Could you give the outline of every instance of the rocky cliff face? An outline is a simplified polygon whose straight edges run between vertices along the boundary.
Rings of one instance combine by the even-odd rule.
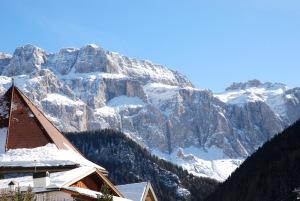
[[[159,65],[154,64],[149,61],[132,59],[103,49],[94,45],[88,45],[79,49],[73,48],[62,49],[57,53],[48,53],[41,49],[31,45],[27,45],[16,49],[13,55],[0,53],[0,89],[3,93],[11,84],[11,77],[14,76],[16,85],[40,107],[59,129],[66,131],[78,131],[111,128],[122,131],[157,154],[169,160],[173,160],[174,153],[177,162],[200,176],[211,176],[220,180],[224,179],[240,164],[241,160],[234,160],[230,158],[243,158],[250,154],[267,140],[300,117],[300,88],[289,89],[284,84],[264,83],[255,80],[244,83],[235,83],[222,94],[214,94],[210,91],[196,89],[187,78],[179,73]],[[225,158],[230,161],[224,173],[222,163]],[[182,157],[193,153],[193,157]]]

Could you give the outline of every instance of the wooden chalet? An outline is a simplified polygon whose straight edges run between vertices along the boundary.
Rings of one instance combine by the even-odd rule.
[[[82,200],[86,201],[91,200],[96,200],[97,196],[101,195],[100,189],[105,185],[109,190],[113,196],[113,201],[128,201],[133,199],[126,199],[119,189],[111,183],[107,177],[108,172],[102,167],[86,159],[64,136],[46,117],[20,90],[16,86],[12,85],[4,95],[0,99],[0,192],[4,193],[10,189],[15,185],[19,186],[22,191],[26,191],[30,185],[36,194],[37,201],[48,200]],[[148,184],[143,192],[143,201],[157,201],[155,194],[150,184]]]
[[[31,175],[8,178],[0,180],[0,193],[1,189],[9,191],[12,181],[15,186],[20,186],[22,191],[26,191],[29,185],[33,187],[33,191],[36,195],[38,201],[41,200],[74,200],[72,199],[81,200],[96,200],[97,195],[101,195],[100,191],[101,187],[105,184],[110,190],[115,200],[120,200],[127,201],[130,199],[125,199],[119,191],[102,173],[95,168],[91,167],[79,167],[74,169],[66,171],[51,173],[52,174],[34,173]]]
[[[10,150],[21,149],[31,149],[45,146],[48,144],[52,144],[59,150],[65,150],[73,152],[79,158],[84,158],[81,154],[64,136],[44,115],[14,84],[0,99],[0,153],[5,153]],[[48,166],[50,165],[41,163],[38,165],[33,161],[27,161],[30,163],[25,166],[18,163],[6,165],[4,163],[0,163],[0,175],[9,173],[22,172],[45,171],[53,172],[57,171],[68,170],[80,166],[80,164],[74,162],[68,164],[64,163]],[[105,174],[107,173],[105,169],[101,167],[98,168]]]

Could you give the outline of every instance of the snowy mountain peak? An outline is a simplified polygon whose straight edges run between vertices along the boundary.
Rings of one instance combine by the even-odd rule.
[[[68,48],[63,48],[59,50],[59,54],[68,53],[75,52],[79,50],[79,48],[67,47]]]
[[[16,50],[22,50],[20,49],[26,50],[30,50],[32,51],[37,50],[42,50],[43,52],[42,48],[39,47],[31,44],[26,44],[22,46],[16,48]]]
[[[94,44],[89,44],[79,49],[77,48],[64,48],[56,53],[47,53],[42,49],[33,45],[25,45],[17,48],[12,56],[10,57],[3,53],[0,59],[0,67],[1,74],[7,76],[39,73],[42,69],[52,69],[58,76],[67,75],[70,73],[82,74],[95,73],[103,73],[112,74],[111,78],[116,76],[121,77],[133,78],[142,83],[149,83],[154,82],[183,87],[192,87],[191,82],[183,75],[173,70],[171,70],[161,65],[155,64],[147,60],[142,60],[134,59],[115,53],[109,52]]]
[[[0,72],[2,71],[5,66],[7,66],[10,61],[12,57],[12,55],[5,53],[0,52]]]
[[[276,83],[268,82],[263,83],[260,81],[256,79],[255,79],[244,82],[235,82],[224,91],[244,90],[246,90],[252,88],[257,88],[274,89],[278,89],[280,88],[285,89],[287,88],[285,84],[280,83]]]
[[[34,72],[35,72],[41,69],[41,65],[45,62],[46,58],[44,50],[35,46],[31,45],[24,45],[26,46],[19,47],[16,49],[13,55],[10,59],[6,64],[7,68],[3,69],[2,74],[4,75],[13,76],[17,75],[28,74]]]
[[[98,49],[100,47],[96,44],[88,44],[87,47],[92,47],[90,48]]]
[[[250,80],[250,81],[238,83],[234,83],[229,87],[228,87],[224,93],[216,94],[214,96],[224,102],[231,105],[235,105],[244,107],[246,105],[250,103],[263,103],[267,105],[275,115],[279,116],[280,118],[287,119],[291,112],[289,107],[285,105],[290,104],[295,105],[298,100],[297,96],[290,95],[290,93],[298,93],[297,90],[290,90],[285,84],[279,83],[275,83],[267,82],[263,83],[258,80]]]
[[[11,54],[7,54],[7,53],[0,52],[0,60],[5,59],[11,58],[13,56]]]
[[[26,60],[28,60],[32,58],[33,57],[43,57],[45,55],[45,51],[43,49],[33,45],[29,44],[16,48],[16,50],[14,52],[13,57],[24,58]]]

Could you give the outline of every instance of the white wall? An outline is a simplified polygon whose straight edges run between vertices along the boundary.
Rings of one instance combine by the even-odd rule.
[[[55,191],[53,192],[49,192],[45,193],[37,194],[36,195],[37,200],[35,201],[73,201],[73,199],[70,194],[60,191]]]
[[[49,185],[50,183],[50,178],[48,177],[43,177],[39,178],[34,178],[33,181],[33,186],[34,188],[45,187]]]

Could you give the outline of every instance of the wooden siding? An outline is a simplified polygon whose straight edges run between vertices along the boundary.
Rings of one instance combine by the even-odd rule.
[[[96,173],[92,173],[94,174],[89,175],[86,177],[78,181],[71,185],[73,187],[78,187],[92,190],[100,192],[98,191],[100,191],[103,184],[103,180],[102,182],[99,177],[98,177]]]
[[[33,115],[29,108],[24,104],[26,104],[22,99],[19,93],[15,93],[13,88],[12,97],[12,101],[10,109],[9,124],[8,136],[7,145],[7,149],[26,148],[33,148],[43,146],[49,143],[53,143],[53,142],[39,124],[37,120]]]
[[[43,146],[49,143],[53,143],[60,149],[71,149],[78,153],[82,156],[82,155],[64,136],[46,117],[19,89],[13,85],[0,99],[0,107],[4,109],[6,114],[0,115],[0,128],[8,127],[5,150],[11,149],[22,148],[33,148]]]
[[[114,196],[123,197],[123,196],[115,187],[100,171],[96,170],[95,172],[84,177],[71,184],[67,184],[67,186],[77,187],[84,188],[99,192],[101,189],[102,185],[106,184],[109,189]]]
[[[149,189],[146,196],[145,201],[155,201],[154,197],[150,189]]]

